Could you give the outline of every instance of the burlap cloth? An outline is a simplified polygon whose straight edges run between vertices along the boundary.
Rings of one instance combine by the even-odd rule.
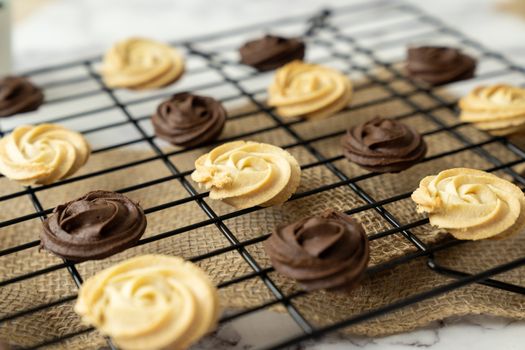
[[[420,258],[365,278],[361,286],[349,293],[315,292],[293,299],[293,304],[314,326],[326,325],[433,288],[450,280],[427,269],[425,258]],[[525,320],[525,301],[523,296],[479,285],[469,286],[344,330],[354,334],[378,336],[407,331],[450,316],[469,314],[487,314]],[[366,204],[347,186],[339,186],[334,189],[291,201],[282,206],[263,209],[224,221],[241,242],[268,233],[277,225],[328,209],[346,210]],[[197,229],[133,248],[105,260],[85,262],[77,265],[80,274],[85,278],[118,261],[144,253],[157,253],[183,256],[188,258],[229,246],[228,241],[212,223]],[[0,338],[22,346],[29,346],[85,329],[73,311],[71,301],[4,322],[0,326]],[[76,288],[66,269],[62,269],[0,288],[0,318],[75,294]],[[115,190],[171,174],[161,160],[154,160],[141,165],[42,191],[36,192],[44,208],[49,208],[95,189]],[[402,173],[379,176],[357,183],[376,200],[414,190],[422,177],[447,168],[463,166],[484,169],[493,166],[473,151],[467,150],[450,156],[422,163]],[[441,265],[469,272],[478,272],[516,258],[525,253],[525,234],[508,240],[467,243],[435,254]],[[292,128],[305,139],[341,130],[378,114],[388,117],[412,111],[411,107],[400,100],[394,99],[375,106],[344,112],[326,121],[295,124]],[[194,201],[148,214],[148,226],[144,238],[208,219]],[[220,289],[222,304],[227,309],[240,309],[256,306],[276,299],[258,277]],[[48,253],[32,248],[0,258],[0,275],[3,280],[62,262]],[[250,273],[251,269],[238,252],[232,251],[197,262],[218,283]],[[81,174],[155,155],[145,144],[94,154]],[[126,194],[148,208],[189,196],[177,179]],[[375,266],[416,251],[415,247],[399,233],[371,241],[371,265]],[[0,250],[38,239],[40,220],[34,219],[1,229]],[[222,137],[231,137],[245,132],[275,125],[274,120],[260,113],[228,122]],[[325,165],[304,169],[299,193],[340,181]],[[52,346],[58,349],[93,349],[104,345],[104,339],[96,332],[89,332]],[[33,212],[33,208],[28,195],[0,203],[0,219],[4,220]],[[462,147],[461,143],[444,131],[426,137],[430,156]],[[409,198],[385,206],[403,225],[425,217],[415,212],[415,206]],[[393,228],[373,208],[354,215],[364,226],[369,235]],[[296,142],[285,130],[277,129],[246,138],[283,146]],[[411,231],[430,246],[451,237],[426,225]],[[341,155],[338,136],[312,143],[326,158]],[[182,171],[192,170],[194,159],[210,147],[171,157],[172,162]],[[388,92],[380,87],[371,87],[357,91],[353,104],[389,96]],[[517,158],[497,142],[483,147],[504,163]],[[270,278],[287,294],[300,289],[295,282],[272,271]],[[438,127],[418,114],[403,120],[424,133]],[[263,268],[271,266],[261,243],[246,246],[249,252]],[[525,286],[525,269],[521,268],[495,277],[507,282]],[[342,158],[333,163],[350,178],[366,172]],[[317,161],[302,145],[288,149],[303,165]],[[476,143],[486,139],[485,135],[468,126],[457,129]],[[449,126],[458,122],[448,110],[437,109],[433,113]],[[206,202],[220,215],[234,211],[226,205],[206,198]],[[0,195],[23,189],[2,177]],[[424,108],[433,107],[431,99],[415,95],[412,100]],[[158,143],[168,152],[175,149],[163,143]],[[402,92],[402,83],[394,83],[395,88]],[[244,110],[256,109],[248,105]]]

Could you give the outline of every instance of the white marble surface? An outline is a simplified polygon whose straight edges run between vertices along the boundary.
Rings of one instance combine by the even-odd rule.
[[[14,63],[17,71],[70,60],[100,53],[117,39],[137,34],[162,39],[174,39],[274,18],[276,11],[282,16],[307,13],[327,5],[346,5],[354,1],[278,0],[247,1],[243,0],[223,0],[217,3],[204,0],[80,0],[74,1],[56,0],[47,2],[31,15],[18,22],[14,29]],[[525,323],[480,316],[471,316],[446,320],[411,333],[376,339],[332,336],[319,342],[307,342],[301,349],[345,349],[349,348],[384,349],[403,349],[426,348],[438,350],[471,349],[482,350],[486,349],[525,350]],[[418,1],[411,0],[474,38],[503,53],[518,63],[525,65],[525,20],[507,14],[495,12],[495,1],[463,0]],[[238,319],[220,330],[197,347],[204,349],[250,349],[267,343],[268,337],[277,341],[300,333],[297,327],[288,316],[264,311],[255,315]]]
[[[524,340],[525,323],[500,318],[477,315],[471,316],[455,317],[431,324],[421,329],[408,333],[378,338],[363,337],[334,334],[328,336],[319,341],[309,341],[290,349],[305,350],[337,350],[354,349],[381,350],[411,350],[415,349],[450,350],[474,349],[479,350],[524,350]],[[195,350],[234,349],[232,350],[255,349],[268,344],[268,335],[275,339],[283,339],[290,336],[290,332],[297,333],[295,327],[286,316],[265,311],[261,314],[234,322],[219,330],[213,337],[209,337],[200,343]],[[266,325],[271,325],[269,332],[264,331]]]

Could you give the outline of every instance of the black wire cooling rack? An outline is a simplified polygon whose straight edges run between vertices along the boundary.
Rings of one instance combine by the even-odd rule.
[[[358,109],[392,100],[401,100],[412,108],[411,112],[394,116],[400,120],[419,113],[435,127],[423,136],[444,132],[461,143],[463,147],[427,157],[424,162],[469,150],[474,151],[493,166],[486,171],[504,171],[523,187],[525,179],[511,168],[525,161],[525,152],[504,138],[491,136],[482,142],[474,143],[459,130],[465,123],[447,124],[434,112],[441,108],[457,114],[455,103],[442,96],[437,89],[430,89],[407,79],[396,65],[403,60],[406,44],[415,42],[436,43],[449,42],[475,54],[483,68],[486,61],[490,69],[479,69],[476,77],[468,82],[478,84],[482,79],[495,78],[505,81],[510,77],[522,85],[525,81],[525,69],[516,65],[500,54],[491,51],[415,7],[398,1],[369,1],[341,8],[327,9],[309,15],[272,21],[174,42],[177,46],[186,51],[187,61],[200,60],[203,65],[187,68],[186,77],[212,72],[220,78],[184,90],[215,89],[233,91],[232,95],[219,98],[224,102],[241,97],[255,105],[257,110],[229,116],[230,121],[262,112],[273,121],[273,125],[230,138],[241,139],[272,130],[282,130],[295,141],[283,148],[302,147],[316,160],[302,168],[325,167],[339,180],[295,195],[290,200],[302,198],[347,185],[365,204],[347,211],[351,214],[373,209],[392,227],[369,237],[373,240],[399,233],[416,248],[414,252],[369,268],[370,275],[425,256],[430,270],[454,278],[452,282],[323,327],[314,327],[291,302],[307,292],[301,291],[286,295],[268,275],[274,269],[261,267],[247,249],[251,245],[265,241],[269,233],[241,242],[224,221],[261,209],[251,208],[220,215],[203,200],[209,194],[198,192],[186,178],[192,171],[181,171],[169,157],[193,150],[163,151],[141,122],[149,119],[149,115],[136,116],[130,111],[134,105],[170,95],[167,91],[157,91],[139,97],[105,87],[97,72],[100,57],[30,71],[25,74],[38,82],[44,76],[53,78],[40,84],[44,89],[62,91],[61,95],[46,99],[46,105],[73,104],[84,109],[63,115],[49,115],[37,122],[69,123],[113,109],[123,112],[125,119],[82,130],[85,135],[114,131],[123,126],[131,126],[139,137],[93,149],[94,154],[144,143],[154,152],[153,156],[66,179],[50,185],[27,188],[0,196],[0,202],[29,195],[35,212],[1,221],[1,228],[37,218],[44,219],[51,209],[44,209],[39,198],[40,191],[158,160],[162,161],[171,174],[166,176],[120,189],[123,193],[144,188],[176,179],[188,193],[188,197],[145,209],[146,214],[191,202],[196,202],[209,219],[142,239],[137,245],[146,244],[208,225],[215,225],[229,242],[228,246],[191,258],[198,261],[237,250],[254,272],[220,283],[218,287],[222,288],[251,279],[261,279],[276,299],[258,306],[222,316],[221,324],[275,305],[282,305],[301,329],[301,334],[275,344],[268,340],[267,348],[283,348],[399,309],[473,283],[477,283],[525,296],[525,287],[497,280],[493,276],[525,265],[525,257],[473,274],[443,266],[434,259],[433,253],[464,243],[452,240],[434,245],[426,244],[410,230],[428,224],[427,218],[404,224],[384,206],[409,198],[411,192],[403,193],[377,201],[360,186],[359,182],[381,174],[369,173],[350,178],[334,164],[343,156],[325,157],[313,143],[343,134],[343,130],[305,140],[292,126],[306,122],[302,120],[284,120],[264,104],[260,95],[266,88],[251,88],[244,83],[260,74],[237,63],[235,53],[242,40],[263,32],[285,33],[289,30],[304,37],[310,51],[313,46],[323,48],[325,54],[308,60],[319,63],[337,59],[348,63],[343,72],[357,71],[372,84],[381,86],[389,95],[353,105],[347,109]],[[65,261],[0,281],[0,288],[66,268],[78,287],[84,281],[74,263]],[[0,324],[72,301],[77,295],[73,295],[2,316]],[[493,143],[501,144],[517,157],[514,161],[503,163],[483,147]],[[88,328],[29,347],[34,348],[55,345],[94,330]],[[39,240],[0,250],[0,257],[38,247]],[[417,94],[425,96],[434,102],[432,108],[422,108],[411,98]],[[18,117],[2,121],[1,136],[12,130]],[[390,84],[394,78],[411,86],[410,92],[400,92]],[[94,87],[70,94],[69,86],[90,82]],[[372,73],[378,66],[388,72],[392,78],[384,80]],[[107,97],[106,105],[92,105],[89,98],[102,95]],[[116,349],[109,339],[108,347]],[[351,50],[339,50],[342,45]]]

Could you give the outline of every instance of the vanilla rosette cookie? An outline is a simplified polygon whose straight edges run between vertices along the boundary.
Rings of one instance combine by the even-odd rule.
[[[186,349],[216,326],[220,310],[217,290],[203,271],[195,265],[180,258],[160,255],[144,255],[127,260],[104,270],[85,281],[79,292],[75,310],[82,318],[85,323],[92,325],[105,335],[110,336],[119,347],[126,350],[161,349]]]
[[[198,158],[195,163],[196,170],[191,175],[193,180],[210,190],[210,198],[222,200],[238,209],[252,207],[257,205],[264,206],[270,206],[284,203],[296,190],[300,182],[301,169],[298,163],[290,154],[279,147],[267,144],[248,141],[236,141],[227,143],[215,148],[210,152]]]
[[[525,89],[509,85],[500,84],[489,86],[481,86],[476,88],[458,102],[461,110],[460,120],[471,123],[478,128],[489,132],[494,135],[508,135],[514,133],[525,131]]]
[[[116,43],[106,54],[103,61],[102,73],[105,84],[110,87],[117,87],[133,89],[150,89],[159,88],[170,84],[177,80],[182,74],[184,70],[184,60],[182,56],[176,49],[162,43],[147,39],[141,38],[132,38]]]
[[[301,61],[293,61],[279,69],[276,73],[273,82],[269,88],[268,93],[268,104],[277,108],[277,112],[284,117],[290,117],[301,116],[310,119],[320,119],[328,117],[334,114],[349,104],[352,96],[352,85],[348,77],[337,70],[319,65],[305,63]]]
[[[418,189],[412,194],[412,198],[418,205],[418,212],[427,212],[432,225],[445,229],[458,239],[467,240],[476,240],[488,238],[504,238],[521,232],[525,226],[524,210],[525,206],[525,197],[522,191],[515,185],[490,173],[478,170],[463,168],[456,168],[443,171],[435,176],[427,176],[421,181]]]
[[[24,185],[43,184],[49,184],[72,175],[87,162],[90,152],[90,147],[84,137],[79,133],[54,124],[42,124],[37,126],[24,125],[17,127],[13,132],[0,140],[0,171],[3,175]]]

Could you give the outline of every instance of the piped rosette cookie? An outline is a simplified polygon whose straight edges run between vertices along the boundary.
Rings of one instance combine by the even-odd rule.
[[[278,114],[284,117],[295,117],[300,116],[309,119],[321,119],[331,116],[345,107],[349,104],[352,97],[353,91],[352,84],[348,77],[335,69],[315,64],[311,64],[300,61],[294,61],[287,64],[276,71],[273,82],[268,89],[268,105],[276,107]]]
[[[368,265],[369,259],[369,243],[362,225],[344,213],[329,210],[321,214],[304,218],[296,222],[278,227],[272,234],[265,244],[265,249],[275,269],[284,275],[297,280],[308,290],[322,289],[337,290],[347,290],[357,285],[361,279]]]
[[[459,104],[461,111],[460,120],[465,122],[472,123],[476,128],[487,131],[494,135],[503,136],[525,131],[525,89],[519,87],[503,84],[488,86],[480,86],[471,91],[469,94],[460,99]]]
[[[160,104],[152,118],[152,122],[156,135],[161,138],[174,145],[185,147],[190,147],[205,144],[217,138],[223,129],[226,121],[227,113],[222,104],[218,101],[211,97],[197,95],[185,92],[175,94]]]
[[[270,206],[284,203],[296,190],[300,182],[301,169],[295,158],[283,149],[269,144],[247,141],[235,141],[218,146],[208,153],[198,158],[195,163],[195,170],[191,176],[193,180],[205,188],[210,190],[210,198],[220,200],[238,209],[256,206]]]
[[[142,38],[131,38],[117,43],[104,55],[102,70],[102,76],[104,81],[107,86],[115,88],[126,88],[139,90],[144,89],[153,89],[163,87],[172,83],[179,79],[184,71],[184,60],[181,54],[174,48],[162,43],[153,40]]]
[[[428,213],[430,223],[451,233],[455,238],[463,240],[476,240],[490,238],[505,238],[521,232],[525,227],[525,197],[522,191],[515,185],[492,174],[483,171],[465,168],[456,168],[442,171],[437,176],[428,176],[421,180],[419,187],[411,196],[418,206],[417,211],[423,213]]]
[[[265,35],[264,37],[246,42],[239,50],[241,58],[241,63],[251,66],[260,71],[265,71],[278,68],[291,61],[296,60],[302,60],[305,53],[305,45],[303,41],[298,38],[287,38],[279,36],[269,35]]]
[[[382,173],[389,172],[393,173],[402,171],[416,164],[423,159],[427,151],[427,146],[422,136],[412,127],[392,119],[384,119],[379,116],[362,124],[350,128],[341,140],[344,155],[349,160],[368,170]]]
[[[217,323],[220,310],[217,290],[205,273],[195,265],[180,258],[160,255],[144,255],[127,260],[101,271],[85,281],[80,290],[75,309],[85,323],[93,326],[103,334],[109,336],[122,350],[179,350],[186,349],[206,334],[214,329]]]
[[[409,47],[407,51],[407,57],[406,68],[408,73],[412,78],[423,81],[434,86],[472,78],[476,67],[476,60],[468,55],[455,48],[440,46],[421,46],[419,47]]]
[[[90,147],[84,137],[79,133],[54,124],[42,124],[37,126],[23,125],[18,127],[11,133],[0,140],[0,173],[10,179],[18,182],[23,185],[49,184],[72,175],[87,162],[91,151]]]
[[[0,117],[7,117],[22,113],[33,111],[38,109],[42,104],[44,100],[44,95],[41,89],[30,82],[27,78],[19,76],[8,76],[0,79]]]
[[[116,192],[98,190],[90,192],[79,198],[56,207],[51,216],[44,221],[41,236],[41,247],[63,258],[74,261],[82,261],[104,258],[120,252],[131,246],[139,240],[146,228],[147,220],[143,210],[139,205],[124,195]]]

